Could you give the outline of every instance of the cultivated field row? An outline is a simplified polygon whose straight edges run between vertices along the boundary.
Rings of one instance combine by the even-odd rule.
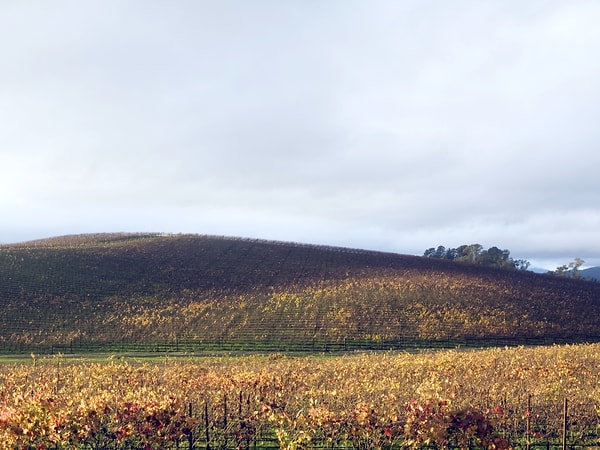
[[[111,234],[60,238],[0,247],[0,352],[103,351],[121,351],[167,347],[189,351],[209,351],[217,347],[235,350],[292,350],[315,351],[468,345],[528,344],[532,338],[539,343],[600,341],[600,284],[511,270],[505,270],[421,257],[318,246],[189,235],[180,236]]]
[[[315,356],[293,357],[279,355],[190,359],[163,358],[149,362],[117,359],[101,362],[70,360],[62,357],[32,358],[27,362],[0,365],[0,448],[208,448],[249,448],[275,441],[280,448],[394,448],[400,446],[420,447],[424,445],[501,448],[541,444],[560,447],[566,422],[568,445],[598,445],[600,402],[600,345],[586,345],[442,352],[414,354],[392,352],[347,354],[343,356]],[[563,419],[565,398],[568,402],[567,422]]]

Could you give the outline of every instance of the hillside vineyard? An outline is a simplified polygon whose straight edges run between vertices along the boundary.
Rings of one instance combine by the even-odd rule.
[[[198,235],[104,234],[63,237],[0,247],[0,352],[38,352],[127,351],[297,350],[316,351],[427,347],[453,347],[457,345],[512,345],[534,343],[562,343],[600,340],[600,283],[470,265],[422,257],[331,247]]]

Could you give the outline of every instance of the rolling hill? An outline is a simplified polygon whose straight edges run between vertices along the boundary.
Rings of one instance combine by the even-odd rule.
[[[342,248],[198,235],[126,234],[99,234],[62,237],[0,246],[0,351],[105,351],[146,350],[193,351],[221,349],[242,350],[350,350],[356,348],[405,348],[413,346],[499,345],[530,343],[600,341],[600,283],[478,266],[414,256]]]

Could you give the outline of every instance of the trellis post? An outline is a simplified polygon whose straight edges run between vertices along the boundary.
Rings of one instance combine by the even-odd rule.
[[[567,443],[568,413],[568,402],[567,398],[564,399],[563,416],[563,427],[562,446],[562,450],[566,450],[567,448]]]

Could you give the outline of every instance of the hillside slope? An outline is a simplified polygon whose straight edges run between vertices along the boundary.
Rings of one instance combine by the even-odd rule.
[[[524,342],[535,337],[544,343],[600,339],[600,284],[523,272],[500,270],[414,256],[329,247],[196,235],[104,234],[63,237],[0,247],[0,351],[39,349],[145,348],[162,345],[191,350],[213,347],[244,348],[346,348],[354,346],[395,347],[436,343],[487,342]]]

